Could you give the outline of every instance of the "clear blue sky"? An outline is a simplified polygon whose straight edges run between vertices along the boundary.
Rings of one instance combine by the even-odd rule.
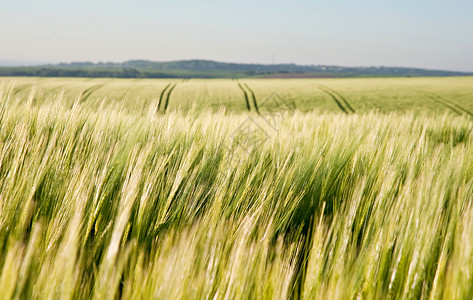
[[[274,56],[277,63],[322,64],[354,66],[399,66],[468,71],[473,71],[473,0],[400,0],[396,1],[354,0],[308,1],[252,0],[228,1],[206,0],[196,1],[184,0],[164,1],[138,0],[134,1],[86,0],[73,2],[53,0],[2,0],[0,7],[0,62],[56,62],[79,61],[122,61],[130,59],[147,59],[161,61],[199,58],[230,62],[272,63]]]

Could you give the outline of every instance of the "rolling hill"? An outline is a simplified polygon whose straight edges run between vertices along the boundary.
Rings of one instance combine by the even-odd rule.
[[[409,77],[452,76],[472,76],[473,73],[468,73],[451,71],[396,67],[345,67],[339,66],[317,65],[277,64],[270,65],[262,64],[251,64],[229,63],[206,60],[187,60],[164,62],[159,62],[144,60],[130,60],[121,63],[113,62],[79,62],[51,64],[36,66],[10,66],[0,67],[0,76],[28,76],[51,77],[89,77],[134,78],[243,78],[252,77],[275,78],[326,78],[349,77]]]

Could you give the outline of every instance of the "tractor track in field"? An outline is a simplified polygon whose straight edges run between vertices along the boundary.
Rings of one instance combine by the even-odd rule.
[[[247,85],[249,84],[244,83],[244,85],[248,90],[252,98],[253,103],[255,110],[258,114],[260,114],[256,98],[255,94],[252,89]]]
[[[83,91],[80,100],[80,102],[84,102],[86,100],[90,97],[92,93],[103,87],[106,84],[96,84],[88,88]]]
[[[161,108],[161,104],[164,98],[166,91],[170,88],[172,84],[170,83],[168,83],[162,91],[159,97],[157,106],[155,110],[155,112],[159,112]]]
[[[330,99],[331,97],[337,105],[344,113],[348,114],[348,112],[343,106],[336,96],[330,92],[321,87],[319,87],[322,91],[328,95],[329,95]]]
[[[31,87],[31,88],[35,85],[31,84],[22,84],[24,85],[14,86],[13,88],[12,95],[16,95],[22,91]]]
[[[461,112],[451,105],[432,96],[428,96],[430,99],[448,108],[457,114],[459,115],[463,114]]]
[[[162,108],[163,114],[166,113],[172,93],[179,83],[189,81],[189,79],[183,79],[179,82],[172,83],[168,83],[162,91],[159,97],[157,106],[155,110],[155,113],[159,113],[161,109],[162,105],[164,107]]]
[[[353,108],[346,99],[345,97],[338,92],[328,87],[321,85],[317,86],[324,92],[328,95],[334,100],[341,110],[347,114],[351,113],[355,113],[355,111]]]
[[[453,102],[438,95],[427,93],[428,97],[432,100],[443,105],[459,115],[466,114],[470,116],[471,117],[473,117],[473,113],[461,106]]]
[[[164,104],[164,112],[162,113],[166,113],[169,103],[170,98],[173,91],[176,87],[178,84],[179,83],[174,83],[168,90],[166,97],[166,100]]]
[[[246,91],[238,80],[236,80],[237,82],[237,84],[240,89],[243,93],[247,109],[249,110],[247,111],[251,111],[251,110],[249,102],[249,99],[247,91]]]

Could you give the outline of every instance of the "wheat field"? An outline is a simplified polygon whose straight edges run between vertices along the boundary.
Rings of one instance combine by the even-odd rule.
[[[42,103],[53,101],[55,96],[64,92],[63,100],[72,105],[78,94],[82,93],[81,100],[97,110],[103,102],[120,106],[124,110],[133,114],[147,114],[150,105],[155,105],[160,113],[164,113],[164,107],[168,101],[166,111],[190,111],[199,112],[208,111],[217,112],[224,107],[227,113],[243,113],[255,110],[254,102],[263,107],[273,101],[272,96],[277,95],[289,106],[303,113],[316,111],[320,113],[368,113],[374,111],[387,114],[393,112],[397,113],[432,114],[473,115],[473,77],[387,78],[304,79],[242,79],[238,80],[222,79],[142,79],[75,78],[0,77],[4,83],[14,82],[12,97],[27,100],[34,88],[35,96],[33,101]]]
[[[434,95],[418,100],[404,97],[398,86],[404,79],[386,79],[384,93],[392,89],[389,100],[378,93],[379,107],[374,106],[375,91],[384,88],[371,84],[371,95],[364,86],[363,78],[352,81],[273,81],[278,94],[290,104],[290,109],[264,109],[261,103],[257,114],[251,98],[264,99],[271,95],[268,81],[242,80],[242,89],[233,81],[208,81],[205,90],[192,80],[178,83],[173,91],[168,110],[157,109],[160,95],[171,89],[175,81],[138,81],[127,85],[150,95],[120,92],[108,81],[110,92],[100,91],[101,80],[74,86],[71,79],[4,79],[0,91],[0,298],[121,299],[397,299],[402,298],[473,299],[473,124],[469,113],[473,103],[468,97],[470,79],[438,79],[418,79]],[[244,95],[249,99],[250,112],[246,107]]]

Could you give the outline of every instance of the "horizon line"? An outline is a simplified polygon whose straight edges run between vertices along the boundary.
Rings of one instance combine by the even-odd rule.
[[[291,65],[307,67],[330,67],[353,68],[389,68],[412,69],[433,71],[454,72],[456,73],[473,74],[473,70],[469,71],[464,71],[448,69],[432,68],[407,66],[393,65],[354,65],[350,66],[346,65],[328,64],[305,64],[290,62],[272,63],[250,62],[244,62],[224,61],[200,58],[186,59],[158,60],[136,58],[119,61],[91,60],[78,60],[54,62],[25,61],[17,60],[10,60],[8,59],[4,60],[0,59],[0,67],[31,67],[52,66],[62,64],[87,63],[98,64],[121,64],[132,61],[143,61],[157,63],[187,62],[192,61],[200,61],[220,63],[224,64],[245,65],[279,66],[287,65]]]

